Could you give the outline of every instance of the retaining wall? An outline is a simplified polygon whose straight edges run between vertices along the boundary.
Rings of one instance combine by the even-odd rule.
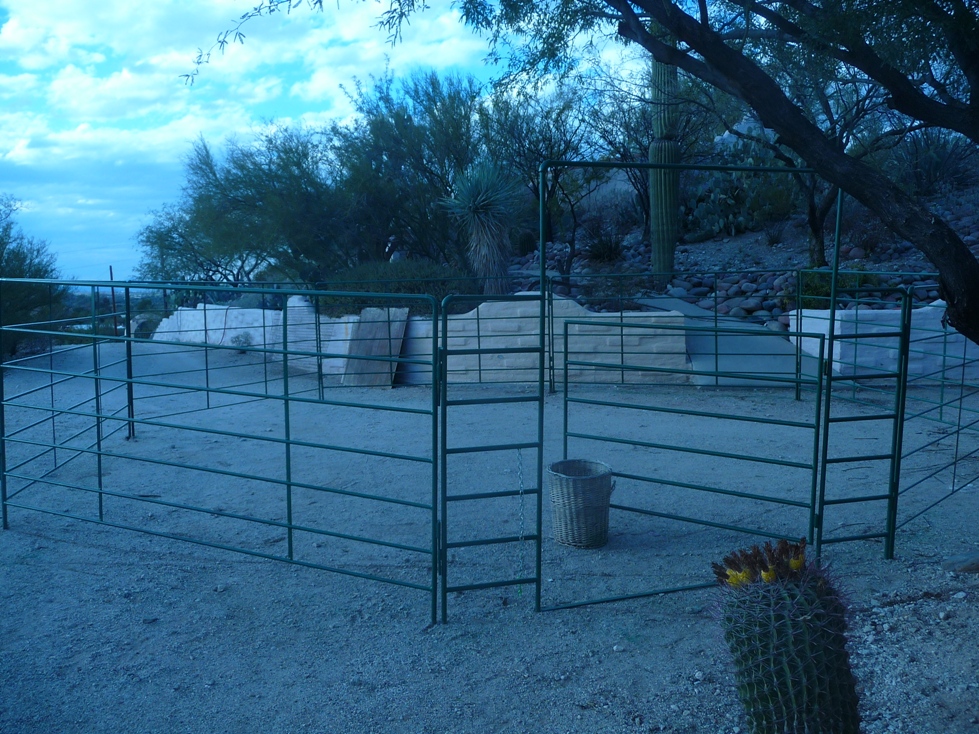
[[[939,378],[944,372],[947,379],[972,381],[979,380],[979,346],[967,340],[959,332],[941,326],[946,305],[939,300],[929,305],[912,311],[909,357],[909,378],[929,376]],[[900,310],[885,310],[857,309],[836,312],[836,334],[838,338],[834,343],[834,371],[846,375],[878,371],[893,371],[897,369],[898,339],[893,337],[849,339],[854,334],[871,334],[897,331],[900,327]],[[829,334],[830,310],[801,310],[801,331]],[[802,350],[813,355],[818,352],[818,339],[802,337]],[[794,312],[791,323],[796,324]]]
[[[594,362],[613,367],[624,365],[665,368],[676,372],[656,373],[623,371],[617,374],[604,369],[576,367],[569,373],[576,382],[621,380],[628,383],[665,382],[688,383],[690,367],[682,330],[640,329],[572,324],[570,329],[573,360]],[[159,325],[152,338],[174,342],[236,346],[240,344],[282,350],[282,311],[228,307],[202,304],[195,308],[180,308]],[[513,347],[537,348],[539,341],[539,303],[531,302],[486,302],[467,313],[448,316],[449,349],[495,349]],[[534,382],[538,377],[536,353],[510,353],[506,354],[452,355],[448,365],[448,379],[452,382]],[[583,320],[631,324],[683,326],[683,315],[677,312],[635,312],[600,314],[589,311],[570,299],[554,298],[553,310],[556,379],[563,380],[565,320]],[[343,375],[356,315],[335,319],[319,316],[320,342],[324,373]],[[295,295],[287,300],[287,331],[289,351],[317,352],[316,315],[307,299]],[[432,319],[411,316],[405,332],[402,357],[431,361]],[[432,371],[423,364],[401,364],[396,378],[400,384],[429,384]],[[316,357],[289,357],[290,368],[307,372],[317,371]]]

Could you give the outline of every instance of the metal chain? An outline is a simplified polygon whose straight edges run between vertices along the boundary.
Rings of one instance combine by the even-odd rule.
[[[525,534],[525,485],[523,473],[523,463],[521,450],[517,448],[517,469],[519,485],[519,538],[521,550],[520,568],[519,570],[522,578],[526,575],[526,550],[524,542]],[[522,595],[523,587],[523,583],[518,586],[518,595]]]

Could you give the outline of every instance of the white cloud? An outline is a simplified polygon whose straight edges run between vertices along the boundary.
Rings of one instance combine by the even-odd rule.
[[[159,74],[136,73],[125,67],[104,76],[97,75],[90,69],[84,70],[70,64],[57,72],[48,88],[47,99],[52,108],[75,120],[96,121],[114,121],[167,111],[176,112],[173,105],[175,95],[179,96],[184,90],[176,78],[167,78]]]
[[[179,75],[191,72],[197,48],[205,49],[256,0],[156,0],[146,3],[118,0],[56,0],[46,3],[0,0],[0,75],[0,192],[10,192],[31,203],[24,213],[24,230],[51,241],[65,274],[104,278],[102,258],[118,264],[135,260],[131,241],[151,210],[179,196],[182,163],[193,142],[201,136],[216,145],[232,134],[247,140],[265,118],[317,127],[352,114],[351,106],[339,85],[382,73],[389,58],[391,70],[400,77],[418,68],[483,73],[484,42],[465,31],[448,0],[433,0],[432,8],[412,18],[400,44],[392,47],[375,24],[382,5],[343,0],[340,5],[325,2],[322,14],[304,8],[250,21],[245,27],[246,42],[213,55],[191,86],[184,85]]]
[[[34,74],[22,73],[23,74],[11,75],[0,74],[0,98],[10,98],[23,95],[37,89],[39,85],[38,77]]]
[[[250,105],[261,105],[281,97],[283,90],[283,80],[276,76],[266,76],[256,80],[236,84],[230,89],[234,98],[239,104]]]
[[[0,54],[20,59],[25,68],[45,68],[66,63],[91,63],[83,55],[97,50],[123,56],[138,56],[148,48],[185,47],[188,51],[205,44],[241,13],[243,4],[238,0],[209,0],[199,3],[188,3],[184,0],[156,0],[144,3],[119,0],[104,0],[94,3],[89,0],[60,0],[56,3],[26,3],[19,0],[0,0],[0,5],[11,16],[0,30]]]

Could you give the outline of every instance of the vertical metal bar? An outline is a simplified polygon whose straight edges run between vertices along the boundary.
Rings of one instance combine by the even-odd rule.
[[[814,424],[810,501],[810,512],[808,542],[813,545],[816,556],[820,554],[821,550],[824,503],[825,499],[821,489],[824,485],[819,483],[820,471],[821,423],[820,423],[824,381],[823,358],[824,349],[823,338],[819,336],[819,351],[817,357],[817,382],[813,420]],[[797,396],[799,387],[797,384]]]
[[[48,338],[48,354],[47,354],[49,366],[48,376],[49,384],[49,400],[51,408],[51,439],[53,464],[56,469],[58,466],[58,450],[56,416],[57,412],[55,408],[56,404],[55,396],[54,383],[53,346],[53,337],[49,335]],[[49,302],[49,318],[51,318],[53,310],[52,306],[53,294],[51,285],[48,286]]]
[[[475,310],[476,319],[477,353],[477,372],[478,378],[477,382],[481,384],[482,382],[482,360],[481,337],[481,330],[480,309],[478,306]]]
[[[431,625],[437,624],[438,605],[440,554],[439,465],[439,392],[441,388],[441,381],[439,377],[439,337],[438,333],[439,319],[439,302],[431,296],[431,318],[432,336],[430,356],[432,387],[431,397],[432,401],[432,432],[431,459],[432,463],[431,492]]]
[[[894,558],[903,446],[903,434],[909,359],[911,324],[911,300],[908,294],[902,299],[901,318],[901,331],[899,351],[897,386],[895,393],[895,417],[892,431],[891,462],[887,507],[884,558],[890,560]]]
[[[447,377],[448,363],[447,346],[448,324],[447,314],[451,295],[442,301],[441,324],[441,345],[438,351],[438,369],[437,378],[433,372],[433,380],[437,382],[440,397],[439,463],[441,480],[440,513],[439,571],[441,578],[441,620],[443,624],[447,622],[448,583],[447,564],[447,527],[448,521],[447,512],[448,504],[447,497],[449,489],[448,483],[447,440],[448,429],[447,424],[448,417],[447,404]]]
[[[542,510],[543,480],[543,412],[544,405],[543,382],[543,350],[541,355],[538,416],[537,507],[536,530],[536,561],[535,612],[541,610],[542,555]],[[545,312],[544,289],[546,278],[545,205],[546,179],[550,161],[543,161],[539,168],[539,226],[540,310],[541,351],[544,345]],[[565,340],[565,374],[567,362],[567,344]],[[565,380],[565,391],[567,388],[567,380]]]
[[[95,413],[97,477],[98,489],[98,515],[100,521],[104,520],[103,472],[101,399],[100,364],[98,330],[98,287],[91,287],[92,350],[93,360],[93,376]]]
[[[321,328],[320,309],[320,296],[317,294],[314,298],[313,306],[314,312],[317,361],[317,373],[318,395],[320,401],[324,400],[324,389],[323,382],[324,378],[323,365],[323,354]]]
[[[546,291],[547,295],[547,301],[549,348],[548,358],[549,370],[549,391],[552,395],[555,391],[555,348],[556,340],[554,332],[554,306],[552,285],[548,279]],[[540,287],[542,294],[544,291],[544,283],[541,283]]]
[[[289,561],[294,559],[293,545],[292,490],[292,454],[290,412],[289,368],[288,359],[289,354],[288,341],[288,306],[287,301],[283,303],[282,322],[282,336],[283,348],[282,352],[283,366],[283,389],[284,423],[286,490],[287,555]]]
[[[539,612],[541,608],[542,582],[542,509],[543,479],[544,415],[545,350],[546,304],[543,289],[539,294],[540,318],[539,325],[540,331],[539,338],[538,409],[536,472],[537,499],[536,503],[535,548],[535,611]]]
[[[566,319],[564,323],[564,330],[565,356],[563,368],[563,419],[562,442],[562,456],[564,460],[568,460],[568,433],[569,411],[568,407],[569,387],[569,369],[568,365],[569,343],[569,325]]]
[[[205,365],[204,369],[205,375],[205,390],[206,406],[209,410],[211,406],[210,393],[209,368],[209,347],[207,317],[207,293],[205,292],[202,297],[203,313],[203,341],[204,359]]]
[[[133,361],[133,345],[132,340],[133,336],[131,326],[132,322],[131,299],[130,286],[124,288],[126,352],[126,372],[127,380],[126,391],[127,395],[128,437],[131,440],[135,438],[135,422],[134,387],[133,380],[134,376]]]
[[[715,281],[714,292],[715,298],[714,321],[714,375],[715,387],[719,386],[719,376],[717,373],[720,371],[719,366],[720,346],[719,335],[719,318],[717,308],[719,304],[717,295],[719,274],[715,272]]]
[[[3,346],[4,329],[2,307],[4,300],[5,279],[0,278],[0,526],[4,530],[9,529],[7,498],[8,489],[7,484],[6,437],[6,410],[5,383],[6,368],[5,363],[7,354]]]

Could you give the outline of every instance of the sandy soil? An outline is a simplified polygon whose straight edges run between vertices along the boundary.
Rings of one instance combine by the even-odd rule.
[[[427,592],[11,507],[9,530],[0,533],[0,732],[745,732],[711,589],[535,614],[533,586],[451,593],[446,624],[430,625]],[[973,486],[899,531],[896,560],[884,561],[879,540],[828,546],[825,555],[851,602],[852,658],[861,686],[866,732],[979,732],[979,577],[942,572],[945,557],[979,549],[975,530],[979,493]],[[235,478],[233,471],[283,478],[284,448],[273,439],[285,429],[282,402],[217,397],[206,411],[200,394],[144,389],[137,414],[172,426],[138,426],[135,442],[118,432],[105,438],[104,488],[145,501],[105,497],[105,520],[199,538],[271,556],[285,555],[283,486]],[[542,499],[544,606],[710,581],[710,562],[752,542],[748,535],[612,510],[609,545],[599,550],[577,550],[553,543],[547,492]],[[685,441],[690,446],[804,462],[812,452],[811,431],[634,410],[636,404],[806,421],[814,406],[785,394],[748,390],[591,388],[588,395],[632,407],[571,406],[572,430],[652,442]],[[427,556],[404,548],[430,547],[431,515],[423,507],[381,504],[350,495],[335,500],[299,487],[291,500],[294,523],[390,540],[402,547],[376,547],[297,531],[292,539],[297,559],[425,586],[431,579]],[[327,396],[356,406],[295,405],[288,426],[294,439],[365,448],[416,458],[432,455],[431,397],[422,388],[335,390]],[[604,461],[616,469],[784,498],[807,498],[811,485],[803,470],[579,440],[569,454]],[[425,505],[431,501],[431,465],[402,458],[356,456],[305,446],[292,455],[293,480]],[[753,527],[805,533],[806,512],[759,503],[618,479],[613,502]],[[535,494],[498,500],[449,503],[450,540],[530,533],[537,519]],[[536,438],[533,404],[450,407],[450,447]],[[532,451],[458,456],[448,466],[450,494],[535,486]],[[449,551],[448,572],[452,584],[516,578],[533,572],[532,542]],[[58,512],[96,517],[93,494],[35,484],[17,497]],[[880,503],[827,513],[828,536],[856,534],[882,526]],[[138,361],[143,374],[193,382],[199,354],[156,354]],[[829,492],[838,497],[881,490],[880,468],[862,466],[830,476]],[[211,383],[262,382],[268,373],[249,356],[223,353]],[[561,458],[561,394],[546,398],[544,465]],[[49,480],[95,486],[95,459],[83,457],[56,470]],[[57,387],[58,403],[87,400],[92,381],[75,379]],[[160,457],[230,473],[219,476],[132,460]],[[838,435],[839,447],[889,440],[865,431]],[[35,375],[8,375],[7,395],[25,390]],[[190,432],[188,426],[249,432],[254,438]],[[459,399],[494,395],[492,387],[455,388]],[[57,427],[60,437],[85,427],[77,415]],[[153,501],[192,503],[204,511],[193,513]],[[27,424],[28,412],[14,410],[8,420]],[[236,520],[233,515],[262,517],[272,525]],[[310,388],[295,376],[290,392]],[[270,386],[282,387],[273,367]]]

